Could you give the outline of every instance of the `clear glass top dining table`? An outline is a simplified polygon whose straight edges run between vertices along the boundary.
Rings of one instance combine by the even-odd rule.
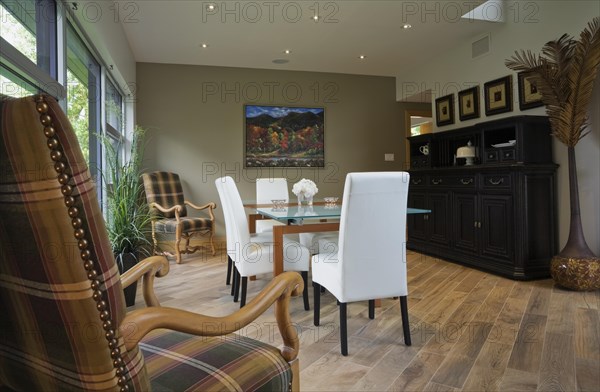
[[[277,225],[273,227],[273,245],[274,247],[273,268],[274,276],[283,273],[283,236],[287,234],[313,232],[339,231],[339,222],[327,222],[328,219],[339,219],[341,215],[341,204],[327,204],[324,202],[316,202],[311,206],[300,206],[296,203],[289,203],[276,207],[271,204],[260,204],[244,203],[245,208],[254,209],[256,213],[250,214],[249,224],[250,232],[255,232],[255,224],[256,220],[267,218],[276,220],[287,224],[284,225]],[[430,214],[431,210],[407,208],[407,214]]]

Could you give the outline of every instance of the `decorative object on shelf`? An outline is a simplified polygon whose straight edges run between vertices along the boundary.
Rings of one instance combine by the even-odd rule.
[[[462,122],[463,121],[480,117],[479,102],[479,85],[471,88],[458,92],[459,118]]]
[[[459,147],[457,150],[456,157],[459,158],[465,158],[466,162],[465,161],[465,166],[470,166],[474,164],[474,159],[476,155],[475,147],[473,146],[472,145],[471,141],[468,141],[467,146]]]
[[[424,155],[429,155],[429,144],[427,144],[419,147],[419,151]]]
[[[553,135],[561,142],[567,146],[570,193],[570,228],[568,240],[561,252],[552,259],[550,268],[553,279],[561,286],[576,290],[593,290],[600,289],[600,258],[594,255],[587,244],[584,236],[581,219],[575,152],[575,146],[589,131],[588,108],[592,99],[592,93],[600,62],[600,17],[595,17],[580,34],[580,39],[576,40],[567,34],[544,45],[541,55],[536,55],[529,51],[517,51],[510,59],[506,60],[506,66],[512,70],[528,72],[536,84],[550,121]]]
[[[245,154],[244,158],[246,167],[324,167],[324,108],[310,107],[267,106],[245,105],[244,109],[245,117]]]
[[[313,197],[318,193],[318,189],[316,185],[312,180],[303,178],[303,179],[293,185],[292,192],[297,196],[299,205],[306,205],[313,206]]]
[[[452,94],[442,97],[435,99],[436,107],[436,125],[439,126],[449,125],[454,123],[454,106],[453,95]]]
[[[488,116],[512,111],[512,74],[489,82],[484,84],[485,106],[485,114]]]
[[[491,146],[495,148],[511,147],[516,145],[516,140],[514,139],[509,141],[505,143],[492,144]]]
[[[537,84],[531,74],[527,72],[519,72],[518,75],[518,85],[519,103],[519,107],[521,111],[538,107],[543,106],[542,96],[540,91],[537,86]]]

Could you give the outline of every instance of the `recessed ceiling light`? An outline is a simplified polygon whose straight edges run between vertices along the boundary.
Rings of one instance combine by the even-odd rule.
[[[204,43],[203,42],[200,46],[205,49],[206,48],[208,47],[208,44]]]
[[[286,54],[290,54],[292,52],[288,49],[287,49],[283,52]]]
[[[215,10],[216,6],[213,4],[208,4],[206,7],[206,8],[208,11],[212,11]]]
[[[408,29],[412,28],[412,25],[410,24],[405,24],[401,27],[403,27],[403,29]]]
[[[318,15],[315,15],[311,18],[315,21],[318,21],[319,17]]]
[[[366,57],[365,55],[361,55],[360,54],[359,59],[363,60],[367,58]]]
[[[289,63],[289,60],[285,59],[276,59],[272,60],[273,63],[278,64],[284,64]]]

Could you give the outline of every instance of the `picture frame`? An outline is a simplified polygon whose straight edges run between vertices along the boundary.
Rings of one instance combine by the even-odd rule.
[[[530,77],[530,73],[526,72],[519,72],[518,75],[518,86],[519,104],[519,108],[521,111],[543,106],[542,98],[541,94],[538,90],[536,85]]]
[[[436,99],[435,101],[436,113],[436,126],[443,126],[447,125],[454,124],[454,106],[453,93]]]
[[[244,132],[245,136],[244,145],[244,160],[246,168],[261,167],[300,167],[321,168],[325,167],[324,144],[325,120],[325,109],[321,107],[303,107],[260,105],[252,105],[246,104],[244,108]]]
[[[484,83],[485,107],[485,112],[486,116],[498,114],[512,111],[512,75],[510,75]]]
[[[471,88],[458,92],[459,120],[463,121],[480,117],[479,98],[479,85]]]

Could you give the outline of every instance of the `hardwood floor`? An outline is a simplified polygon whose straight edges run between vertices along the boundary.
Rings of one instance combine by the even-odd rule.
[[[516,282],[409,251],[408,264],[410,325],[413,345],[407,348],[403,342],[399,304],[397,300],[384,299],[373,321],[367,318],[367,302],[348,304],[349,357],[341,357],[339,344],[338,313],[335,298],[326,292],[321,299],[321,327],[312,326],[313,311],[304,311],[301,297],[292,299],[291,313],[301,338],[300,352],[301,388],[305,391],[551,391],[600,391],[600,292],[572,292],[555,287],[551,280]],[[171,271],[167,276],[156,281],[156,291],[161,304],[215,316],[229,314],[240,307],[232,302],[229,286],[225,286],[226,257],[220,253],[215,257],[203,255],[185,256],[180,266],[171,261]],[[277,346],[281,343],[272,310],[239,333]],[[248,284],[248,298],[252,299],[267,281],[268,275]],[[139,291],[136,307],[143,307],[143,300]]]

